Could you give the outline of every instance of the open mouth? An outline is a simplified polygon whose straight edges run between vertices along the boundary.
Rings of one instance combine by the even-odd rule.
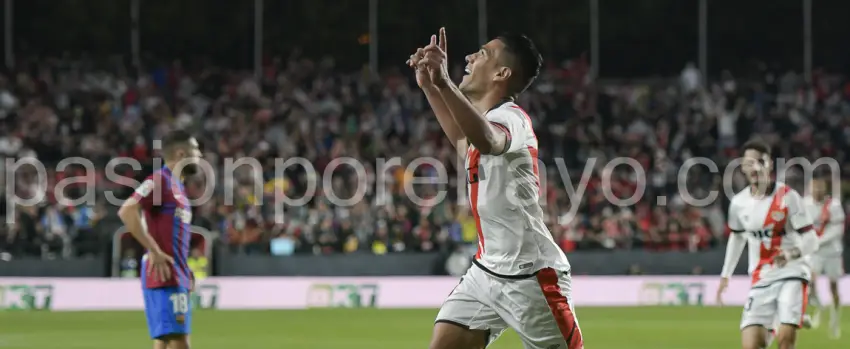
[[[468,67],[467,66],[464,70],[465,75],[470,75],[471,73],[471,69]]]

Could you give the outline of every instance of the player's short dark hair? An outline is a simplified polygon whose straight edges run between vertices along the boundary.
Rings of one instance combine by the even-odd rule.
[[[525,91],[533,82],[537,78],[543,63],[542,57],[533,41],[527,35],[511,33],[504,33],[496,37],[504,44],[506,52],[511,53],[514,57],[513,63],[511,67],[513,76],[509,85],[508,91],[511,96],[515,96]]]
[[[194,136],[190,133],[184,130],[175,130],[170,132],[163,138],[162,143],[162,147],[164,151],[169,152],[177,148],[178,147],[188,145],[189,142]]]
[[[748,141],[742,146],[741,151],[742,153],[748,150],[752,150],[757,151],[761,154],[765,154],[769,156],[772,156],[771,147],[765,141],[759,138],[755,138]]]

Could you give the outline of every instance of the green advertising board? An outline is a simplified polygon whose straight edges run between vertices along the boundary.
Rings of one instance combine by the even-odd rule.
[[[219,286],[216,284],[202,284],[197,286],[192,295],[191,302],[193,309],[217,309],[219,294]]]
[[[706,286],[703,282],[645,282],[642,287],[639,301],[641,304],[650,305],[663,305],[678,306],[695,305],[699,306],[703,305]]]
[[[49,284],[0,284],[0,310],[50,310],[53,291],[53,286]]]
[[[379,293],[378,285],[374,284],[356,284],[344,283],[334,284],[323,283],[319,284],[314,284],[309,288],[307,296],[307,303],[309,307],[332,307],[355,308],[370,308],[376,306]]]

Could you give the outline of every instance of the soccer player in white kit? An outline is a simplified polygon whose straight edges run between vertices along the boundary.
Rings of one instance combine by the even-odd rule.
[[[430,345],[431,349],[482,349],[509,327],[516,330],[526,349],[583,349],[583,339],[570,297],[570,264],[544,224],[542,210],[538,202],[540,194],[537,155],[538,143],[528,116],[513,100],[535,80],[543,60],[530,39],[521,35],[502,35],[485,44],[476,52],[466,56],[466,73],[458,87],[448,77],[445,30],[440,28],[439,41],[433,35],[429,45],[417,51],[408,62],[416,71],[417,80],[445,133],[465,161],[467,169],[467,194],[478,233],[478,252],[471,267],[445,301],[437,316]]]
[[[759,349],[769,346],[769,332],[777,321],[776,338],[780,349],[793,349],[796,342],[796,332],[802,325],[807,299],[807,291],[811,273],[806,258],[817,250],[818,242],[810,219],[803,204],[803,199],[797,192],[781,182],[774,182],[771,178],[772,160],[769,146],[756,140],[748,142],[743,146],[742,170],[751,184],[732,198],[729,209],[728,224],[731,231],[717,296],[719,303],[738,262],[744,247],[748,244],[749,256],[749,272],[752,277],[752,285],[744,309],[740,326],[743,349]]]
[[[813,179],[809,186],[810,196],[804,197],[804,204],[810,217],[813,219],[815,230],[819,240],[819,250],[809,258],[813,270],[812,281],[812,286],[809,296],[810,304],[815,307],[813,322],[816,327],[819,322],[822,305],[815,290],[815,277],[822,274],[828,278],[832,297],[832,305],[829,309],[830,317],[829,337],[837,340],[840,336],[840,314],[841,304],[839,296],[838,282],[844,272],[842,255],[843,251],[842,237],[845,229],[845,213],[840,200],[829,195],[827,181],[823,179]]]

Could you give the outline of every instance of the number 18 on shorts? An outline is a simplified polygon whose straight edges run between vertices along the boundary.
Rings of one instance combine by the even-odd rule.
[[[744,309],[741,324],[741,329],[751,326],[762,326],[771,330],[777,321],[782,324],[801,326],[806,304],[808,286],[804,281],[795,279],[777,281],[763,287],[755,287],[751,289]]]
[[[191,316],[191,308],[189,292],[187,289],[180,287],[162,287],[164,288],[147,289],[143,289],[146,316],[151,338],[155,339],[170,335],[190,334]]]

